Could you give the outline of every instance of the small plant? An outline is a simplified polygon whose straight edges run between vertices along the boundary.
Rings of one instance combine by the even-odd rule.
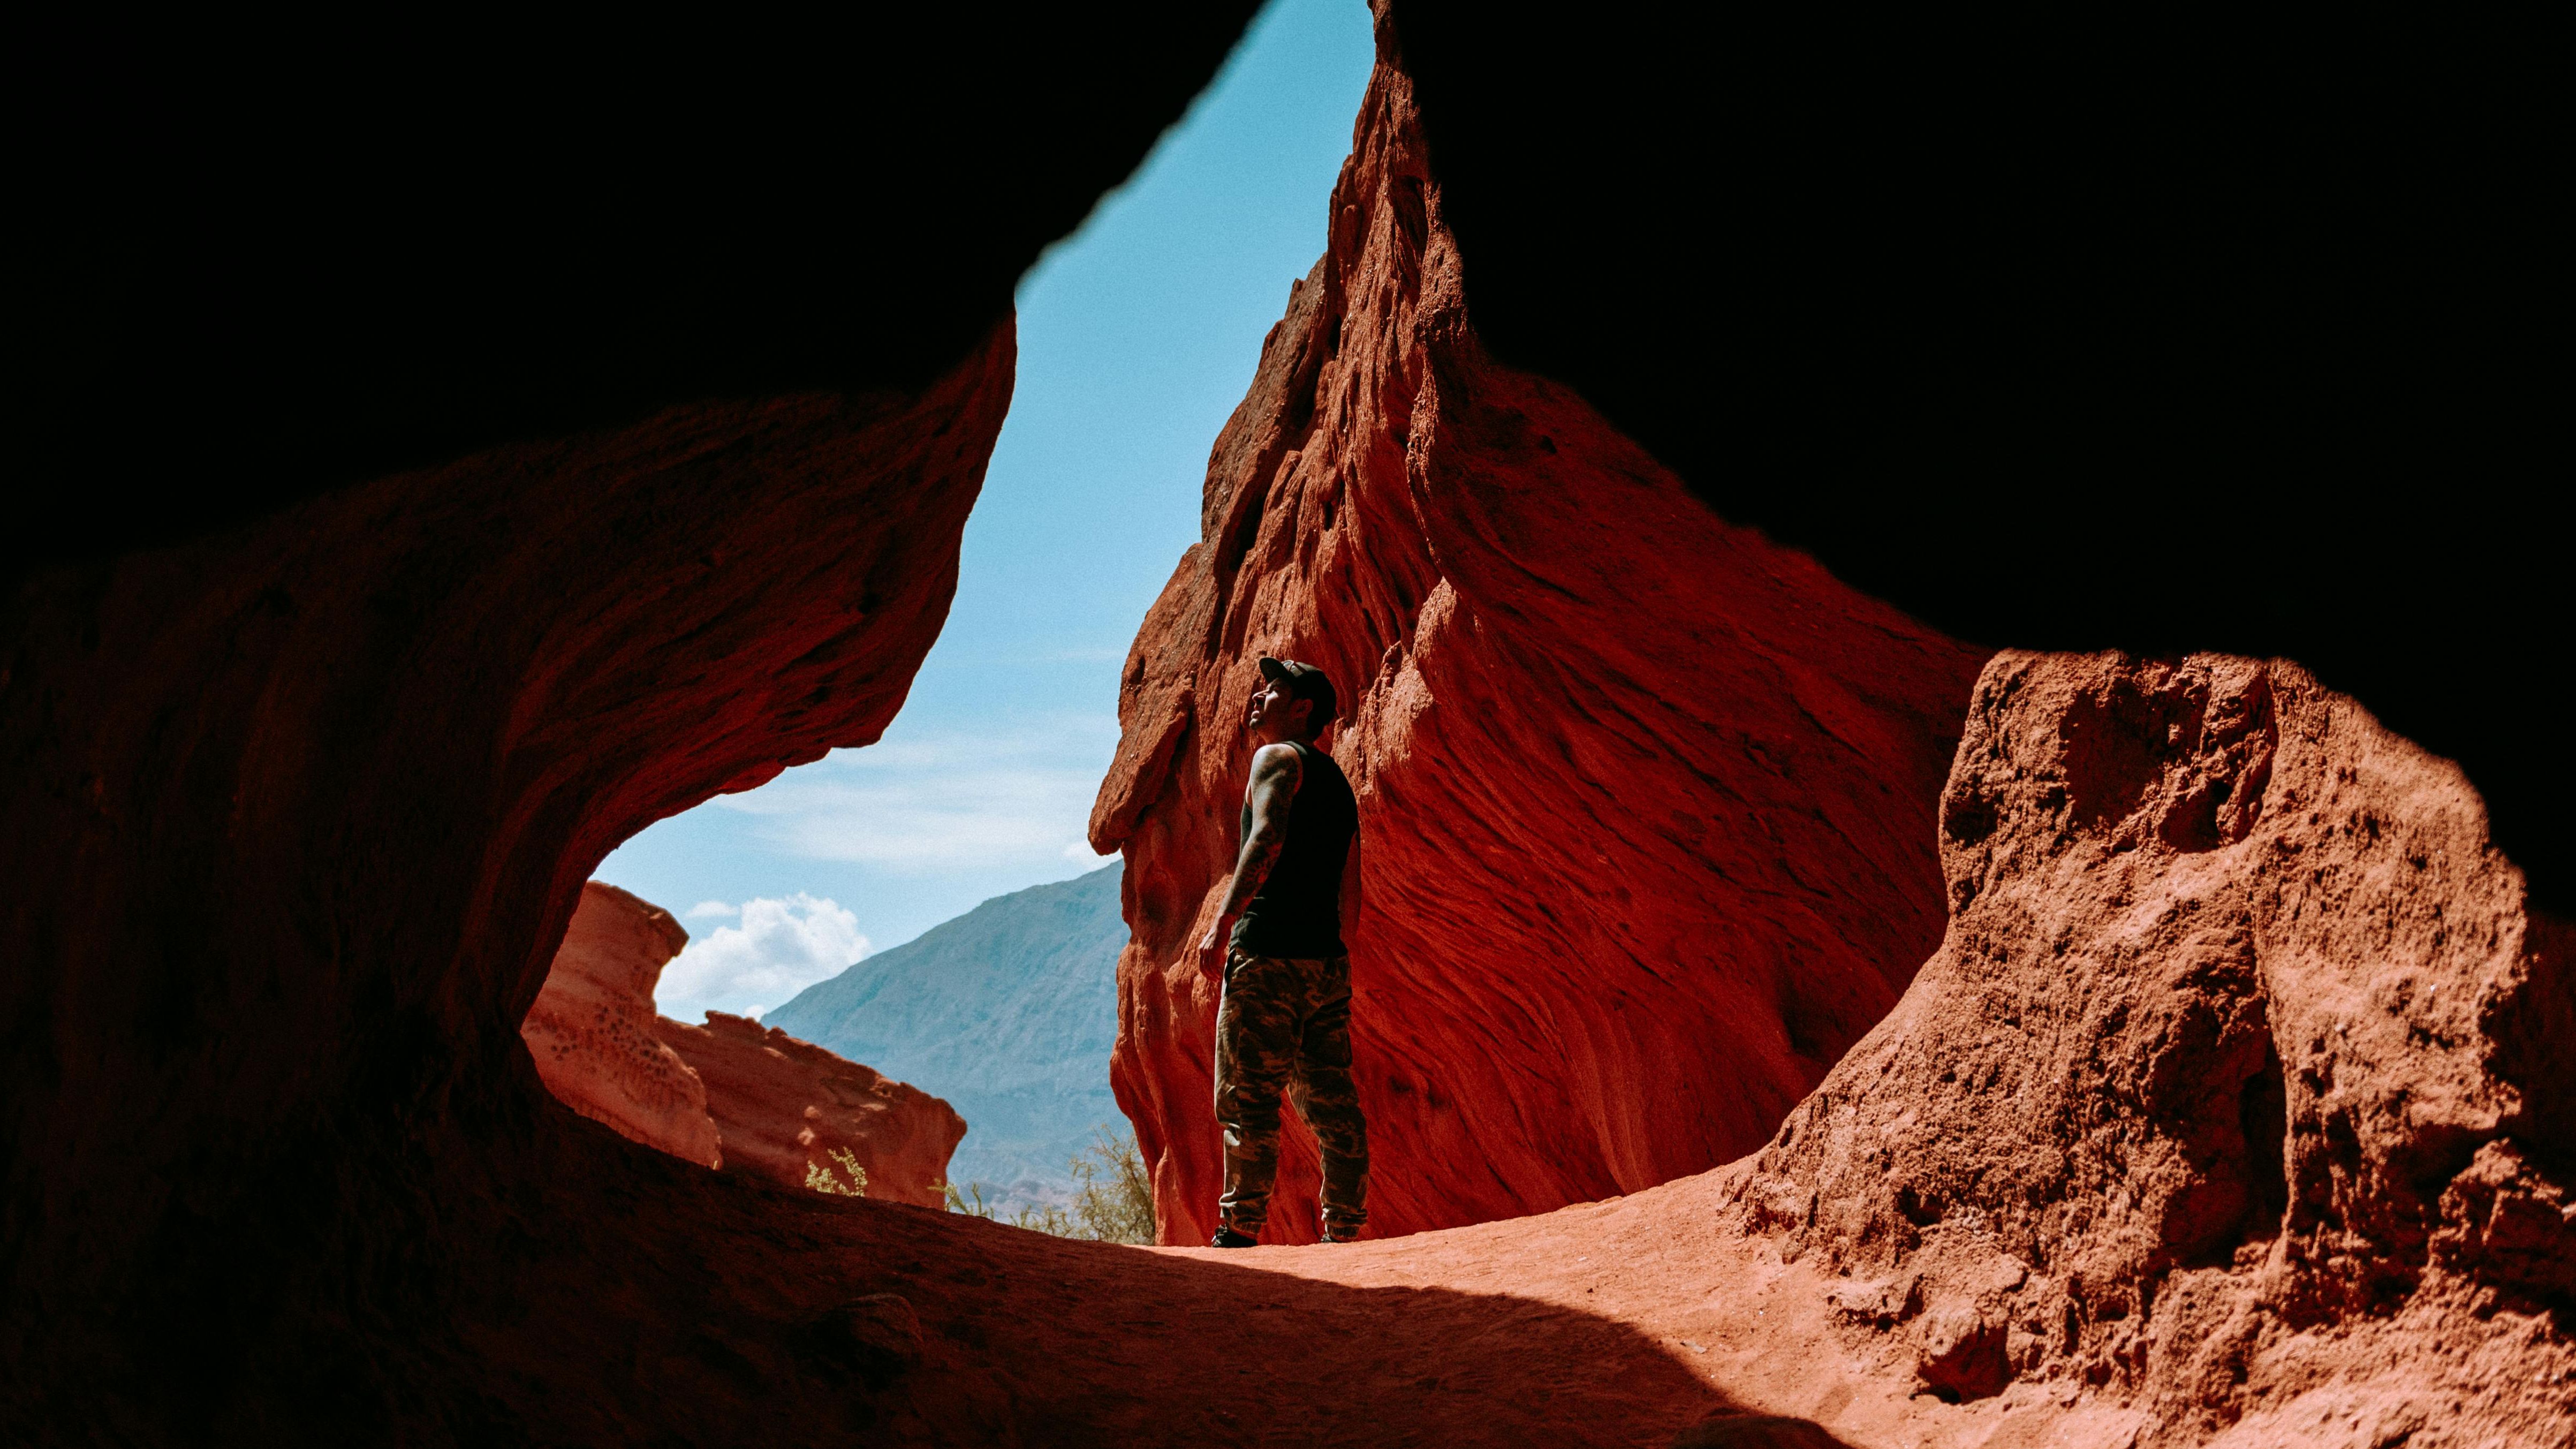
[[[1081,1237],[1074,1219],[1058,1206],[1042,1204],[1022,1209],[1008,1220],[1011,1225],[1022,1229],[1062,1237]]]
[[[846,1181],[829,1167],[808,1161],[805,1185],[812,1190],[824,1194],[865,1197],[868,1183],[868,1174],[853,1152],[845,1148],[834,1148],[826,1155],[847,1174]]]
[[[1152,1244],[1156,1228],[1151,1180],[1132,1133],[1116,1133],[1105,1125],[1096,1129],[1094,1144],[1071,1160],[1070,1169],[1080,1185],[1072,1210],[1081,1230],[1070,1235],[1108,1242]]]
[[[1073,1157],[1068,1165],[1078,1187],[1070,1208],[1046,1204],[1024,1207],[1005,1218],[996,1203],[986,1201],[982,1183],[970,1183],[964,1192],[953,1184],[942,1185],[948,1210],[1065,1238],[1149,1245],[1156,1235],[1151,1182],[1132,1134],[1114,1131],[1105,1125],[1096,1130],[1094,1144]]]

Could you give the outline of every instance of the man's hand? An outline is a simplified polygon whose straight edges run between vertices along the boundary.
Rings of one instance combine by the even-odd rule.
[[[1221,981],[1229,951],[1230,919],[1221,915],[1197,947],[1199,971],[1205,979]]]

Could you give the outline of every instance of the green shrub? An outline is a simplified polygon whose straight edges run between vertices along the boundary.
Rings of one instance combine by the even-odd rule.
[[[805,1185],[812,1190],[826,1194],[865,1197],[868,1183],[868,1175],[851,1150],[836,1147],[826,1154],[847,1173],[846,1182],[829,1167],[808,1161]]]
[[[996,1205],[985,1200],[983,1183],[971,1183],[963,1193],[953,1184],[942,1185],[949,1210],[1063,1237],[1133,1244],[1152,1244],[1155,1228],[1151,1182],[1133,1135],[1103,1126],[1096,1130],[1094,1144],[1073,1157],[1068,1165],[1078,1187],[1070,1209],[1048,1205],[1025,1207],[1008,1217],[1001,1216]]]
[[[1094,1145],[1071,1159],[1070,1167],[1079,1185],[1072,1212],[1081,1230],[1070,1235],[1110,1242],[1150,1245],[1155,1239],[1156,1225],[1151,1181],[1132,1133],[1113,1133],[1106,1125],[1096,1130]]]

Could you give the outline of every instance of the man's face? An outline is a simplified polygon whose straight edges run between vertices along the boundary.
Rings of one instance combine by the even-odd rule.
[[[1297,733],[1302,724],[1301,708],[1311,708],[1309,702],[1291,697],[1284,682],[1265,677],[1249,702],[1246,722],[1249,729],[1256,732],[1276,731],[1279,737],[1285,738]]]

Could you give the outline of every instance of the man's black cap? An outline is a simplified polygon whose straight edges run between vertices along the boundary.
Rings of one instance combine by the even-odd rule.
[[[1258,663],[1265,678],[1284,684],[1291,698],[1308,700],[1315,706],[1310,722],[1318,728],[1336,718],[1338,713],[1337,697],[1332,684],[1318,667],[1303,662],[1263,656]]]

